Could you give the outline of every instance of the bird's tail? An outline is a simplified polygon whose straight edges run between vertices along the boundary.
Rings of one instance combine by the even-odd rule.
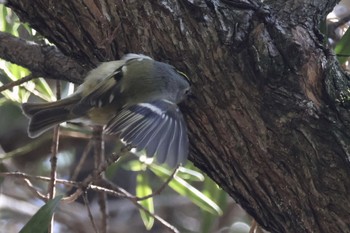
[[[81,99],[77,96],[72,96],[55,102],[41,103],[25,103],[21,106],[24,113],[30,120],[28,129],[28,133],[29,137],[33,138],[37,137],[48,130],[52,128],[56,125],[61,123],[72,119],[78,117],[71,114],[71,110],[74,105]]]

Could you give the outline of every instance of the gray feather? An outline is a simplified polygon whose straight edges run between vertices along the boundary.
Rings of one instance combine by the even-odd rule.
[[[171,134],[171,139],[168,146],[166,154],[167,154],[167,157],[165,162],[171,167],[172,167],[176,166],[178,159],[179,154],[178,153],[178,142],[177,137],[178,139],[178,134],[179,130],[178,129],[179,123],[176,121],[174,121],[173,126],[173,130],[168,133]]]
[[[164,130],[157,135],[160,135],[160,139],[155,155],[156,153],[156,158],[159,164],[160,163],[161,164],[165,162],[167,158],[168,155],[167,152],[169,146],[172,138],[172,132],[174,124],[173,123],[174,120],[172,118],[168,118],[166,121],[166,127],[163,127]]]
[[[178,163],[180,163],[184,164],[187,158],[189,145],[188,137],[187,132],[187,128],[184,121],[182,121],[184,120],[180,121],[180,133],[178,138],[180,139],[179,144]]]
[[[164,137],[163,133],[166,129],[168,127],[167,122],[163,120],[164,121],[161,121],[159,126],[147,140],[147,142],[144,149],[146,150],[147,157],[153,157],[156,153],[159,146],[162,141],[163,136]]]
[[[106,134],[116,134],[127,143],[132,145],[139,150],[145,149],[146,153],[148,157],[155,157],[158,163],[167,163],[170,167],[174,167],[179,163],[184,163],[187,157],[188,149],[188,143],[186,126],[183,117],[176,104],[170,102],[166,100],[158,100],[148,103],[141,103],[126,107],[106,125],[105,130]]]

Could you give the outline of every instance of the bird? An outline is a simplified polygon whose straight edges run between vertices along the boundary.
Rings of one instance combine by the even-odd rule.
[[[28,135],[32,138],[37,137],[60,123],[71,121],[80,121],[86,124],[103,126],[104,134],[116,135],[125,143],[135,148],[139,151],[144,150],[148,157],[154,157],[160,165],[165,163],[171,168],[186,162],[189,151],[189,142],[186,123],[178,105],[182,101],[187,97],[191,89],[190,80],[185,74],[169,64],[157,61],[146,55],[129,53],[125,55],[119,60],[103,62],[89,72],[83,82],[74,93],[58,101],[41,103],[22,103],[22,112],[29,118]]]

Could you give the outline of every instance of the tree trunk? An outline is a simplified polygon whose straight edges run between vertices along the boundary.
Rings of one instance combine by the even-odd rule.
[[[116,59],[126,52],[144,53],[158,60],[169,62],[188,75],[193,83],[193,92],[195,97],[182,105],[190,131],[190,160],[213,179],[266,229],[272,232],[350,232],[350,166],[349,99],[349,78],[341,69],[334,56],[323,43],[323,38],[318,29],[318,25],[338,1],[334,0],[266,0],[262,3],[258,1],[229,0],[215,1],[165,0],[161,1],[103,0],[63,1],[37,0],[8,0],[7,5],[17,12],[20,17],[52,42],[66,55],[81,63],[91,67],[101,61]]]

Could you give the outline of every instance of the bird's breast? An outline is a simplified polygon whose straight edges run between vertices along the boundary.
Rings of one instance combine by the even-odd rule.
[[[116,115],[117,111],[116,106],[111,105],[107,105],[103,107],[95,107],[90,110],[89,111],[87,115],[90,121],[96,124],[103,125],[107,124],[110,119],[114,116]]]

